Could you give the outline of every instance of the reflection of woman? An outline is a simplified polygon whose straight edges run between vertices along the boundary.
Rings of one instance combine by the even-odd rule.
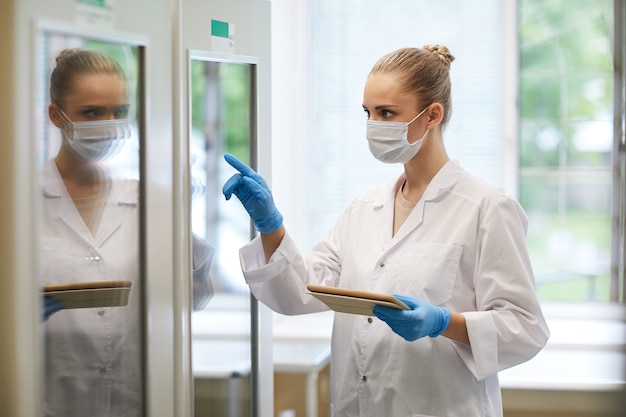
[[[301,255],[285,230],[266,182],[248,166],[228,155],[225,159],[239,171],[223,186],[226,198],[236,195],[248,211],[261,235],[240,251],[244,275],[255,297],[284,315],[323,311],[327,307],[306,293],[307,283],[396,294],[411,309],[401,310],[383,306],[374,307],[376,318],[340,313],[335,314],[332,340],[331,397],[334,416],[502,416],[498,372],[532,358],[547,343],[548,331],[536,293],[525,238],[527,219],[520,205],[501,190],[474,177],[446,155],[442,130],[450,116],[451,100],[449,69],[453,57],[445,46],[420,48],[406,48],[387,54],[374,65],[364,87],[363,107],[367,116],[367,141],[374,157],[382,162],[402,164],[404,170],[397,180],[366,192],[354,199],[325,238],[306,256]]]
[[[41,230],[42,262],[41,267],[43,284],[51,284],[92,281],[129,280],[133,282],[127,306],[62,310],[45,321],[45,416],[137,416],[142,414],[141,375],[141,352],[139,258],[139,228],[138,185],[135,180],[113,179],[100,162],[115,155],[130,132],[128,124],[129,90],[123,70],[117,62],[107,55],[95,51],[72,49],[60,52],[50,82],[49,118],[61,130],[63,138],[58,154],[42,166],[43,204]],[[198,260],[201,264],[210,258],[211,250],[205,245]],[[198,297],[198,304],[205,302],[208,289],[206,280],[202,289],[205,297]]]
[[[140,340],[139,265],[139,215],[136,182],[131,180],[112,180],[98,162],[111,156],[128,135],[129,89],[122,69],[117,62],[105,54],[84,50],[65,50],[57,57],[57,65],[51,76],[49,116],[53,124],[62,131],[63,140],[55,158],[46,162],[42,169],[43,206],[42,213],[42,274],[44,284],[90,281],[132,280],[132,287],[128,306],[65,310],[49,318],[45,325],[45,416],[78,416],[139,415],[141,408]]]

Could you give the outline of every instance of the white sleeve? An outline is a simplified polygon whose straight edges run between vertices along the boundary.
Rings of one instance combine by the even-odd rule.
[[[240,261],[244,277],[254,296],[273,310],[281,314],[292,315],[317,312],[328,310],[327,306],[307,293],[306,285],[316,280],[312,272],[312,268],[308,268],[305,260],[298,251],[291,237],[286,233],[281,243],[268,262],[265,261],[265,257],[260,237],[254,239],[240,250]]]
[[[549,336],[549,330],[542,312],[535,285],[531,263],[526,244],[526,216],[519,204],[509,198],[500,200],[488,208],[480,225],[474,283],[475,287],[477,311],[464,313],[471,346],[455,344],[455,348],[473,374],[479,379],[524,362],[535,356],[545,345]]]

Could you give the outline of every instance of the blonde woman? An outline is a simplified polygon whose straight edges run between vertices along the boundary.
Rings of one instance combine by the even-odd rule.
[[[132,284],[128,304],[124,306],[66,309],[48,298],[45,303],[43,328],[45,336],[44,363],[45,384],[44,415],[48,417],[79,417],[142,416],[142,353],[140,257],[139,185],[137,180],[112,177],[104,163],[119,151],[130,134],[128,115],[130,104],[129,88],[124,72],[117,61],[105,54],[94,50],[68,49],[60,53],[50,79],[50,101],[48,112],[51,122],[61,131],[62,140],[58,153],[41,167],[42,206],[41,211],[41,279],[43,284],[61,284],[92,281],[130,280]],[[208,276],[213,249],[194,237],[193,258],[194,309],[201,308],[211,295],[211,285]]]
[[[383,416],[498,417],[503,415],[497,372],[529,360],[542,349],[550,335],[540,307],[525,238],[528,219],[520,205],[504,191],[477,178],[447,156],[442,133],[451,115],[451,88],[449,69],[454,58],[445,45],[398,49],[378,59],[366,80],[362,104],[367,117],[367,143],[374,157],[384,163],[399,164],[404,170],[394,182],[368,190],[353,200],[324,239],[307,256],[301,254],[286,231],[267,184],[251,169],[228,154],[225,159],[239,171],[222,188],[227,199],[235,193],[252,218],[261,235],[241,250],[240,257],[245,277],[255,297],[282,314],[299,314],[327,310],[326,305],[307,293],[306,286],[312,284],[392,294],[411,308],[407,311],[376,305],[373,317],[341,313],[335,313],[332,337],[331,378],[331,407],[333,416]]]

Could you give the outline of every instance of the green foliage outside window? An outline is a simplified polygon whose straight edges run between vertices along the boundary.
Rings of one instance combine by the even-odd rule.
[[[223,152],[231,153],[244,162],[249,161],[250,119],[250,66],[232,63],[218,63],[193,60],[191,64],[192,83],[191,87],[192,113],[192,128],[197,132],[207,135],[207,131],[216,132],[222,141]],[[212,125],[206,117],[211,114],[218,116],[212,122],[218,125]],[[209,109],[210,103],[219,103],[220,109]],[[210,98],[214,95],[215,100]]]
[[[613,78],[612,52],[613,48],[613,0],[521,0],[519,4],[520,76],[520,200],[530,217],[529,244],[539,292],[542,299],[583,301],[592,300],[608,301],[611,235],[611,177]]]

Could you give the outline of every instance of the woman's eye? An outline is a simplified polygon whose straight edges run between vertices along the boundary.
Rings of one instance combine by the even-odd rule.
[[[123,107],[125,108],[120,108],[115,111],[114,117],[117,119],[127,118],[129,113],[129,111],[128,107]]]
[[[393,116],[393,113],[387,110],[383,110],[381,113],[381,114],[384,118],[388,118]]]
[[[128,111],[123,111],[119,112],[116,112],[115,114],[115,118],[117,119],[121,119],[128,118]]]
[[[98,116],[98,112],[95,110],[86,110],[83,112],[83,116],[88,119],[93,119],[97,117]]]

